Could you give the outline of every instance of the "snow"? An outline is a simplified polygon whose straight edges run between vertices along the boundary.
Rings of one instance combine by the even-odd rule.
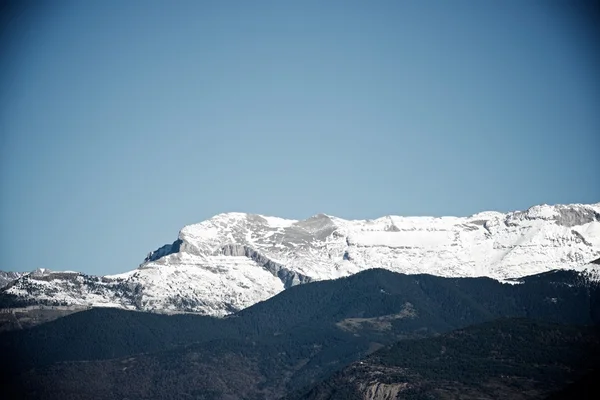
[[[446,231],[435,231],[431,232],[425,231],[405,231],[399,232],[365,231],[360,231],[347,237],[351,245],[370,247],[380,246],[402,248],[410,247],[427,248],[432,249],[438,247],[447,246],[451,244],[453,239],[453,233]]]
[[[261,217],[267,221],[268,225],[274,228],[285,228],[289,227],[298,221],[294,220],[290,220],[277,217],[265,216],[261,215]]]
[[[336,232],[324,238],[301,241],[300,221],[284,220],[276,224],[267,220],[267,227],[249,221],[250,216],[246,216],[246,221],[237,213],[233,218],[223,214],[214,218],[218,221],[235,221],[227,225],[228,241],[249,245],[267,257],[283,264],[287,267],[316,279],[328,279],[349,274],[370,267],[381,267],[400,272],[413,273],[418,272],[446,276],[488,276],[498,279],[503,279],[543,272],[553,268],[565,268],[580,265],[600,255],[600,228],[597,220],[575,227],[559,226],[554,220],[562,209],[595,209],[598,205],[549,206],[535,206],[524,212],[501,213],[493,211],[480,212],[469,217],[412,217],[388,216],[372,220],[349,220],[323,215],[324,227],[332,226],[331,230]],[[211,248],[217,248],[225,243],[223,232],[211,236]],[[198,230],[219,224],[206,222],[193,227]],[[581,234],[588,243],[582,243],[572,230]],[[192,244],[197,248],[205,247],[207,242]],[[343,260],[344,253],[350,254],[351,262]],[[278,231],[267,231],[276,226]]]
[[[129,278],[137,272],[139,270],[132,270],[123,273],[111,275],[105,275],[104,277],[108,279],[127,279]]]
[[[596,282],[600,282],[600,265],[596,264],[590,264],[592,263],[578,267],[573,269],[575,270],[582,273],[585,277],[591,281]]]
[[[592,244],[592,246],[600,248],[600,224],[592,222],[573,228],[584,237]]]
[[[485,220],[489,220],[498,218],[502,218],[506,215],[505,214],[495,211],[485,211],[473,215],[467,218],[470,221]]]
[[[85,275],[78,273],[65,275],[63,272],[50,272],[46,270],[44,275],[29,274],[22,277],[11,287],[5,292],[26,298],[32,297],[41,302],[46,301],[64,303],[71,306],[96,306],[103,305],[106,307],[133,308],[132,304],[124,304],[122,300],[114,289],[111,284],[103,281],[97,277],[88,277],[93,281],[93,285],[85,282]],[[20,284],[25,282],[25,286]]]
[[[545,204],[541,205],[534,206],[527,210],[528,217],[533,218],[544,219],[549,220],[556,217],[558,214],[556,208]]]
[[[406,274],[423,273],[451,277],[468,277],[487,276],[509,284],[520,284],[516,278],[557,269],[575,269],[593,278],[600,275],[586,264],[600,257],[600,203],[592,205],[539,205],[526,210],[506,213],[486,211],[466,217],[418,217],[386,216],[373,220],[347,220],[322,214],[300,221],[268,216],[238,213],[220,214],[208,220],[184,227],[179,233],[180,251],[146,263],[134,270],[96,280],[76,274],[69,278],[47,271],[20,278],[28,283],[13,285],[9,292],[46,300],[61,300],[71,304],[105,306],[168,312],[196,312],[210,315],[223,316],[264,300],[284,290],[284,284],[277,274],[265,266],[266,262],[276,263],[290,273],[301,274],[313,280],[333,279],[346,276],[371,268],[383,268]],[[222,256],[222,248],[232,244],[251,249],[258,255],[252,259],[244,256],[246,250],[227,253],[237,256]],[[135,290],[137,301],[122,295],[122,290]]]
[[[175,304],[170,304],[170,299],[177,296],[184,297],[190,301],[202,303],[202,310],[196,310],[204,313],[217,316],[225,316],[230,309],[239,310],[271,297],[284,289],[283,284],[279,279],[268,272],[246,257],[217,256],[203,257],[186,256],[176,268],[165,266],[154,266],[144,270],[144,274],[140,275],[138,282],[143,284],[144,288],[143,308],[147,310],[177,310],[181,308]]]

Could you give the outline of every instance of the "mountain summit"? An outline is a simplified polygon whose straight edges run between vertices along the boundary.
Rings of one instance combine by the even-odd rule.
[[[504,281],[557,269],[579,269],[600,257],[600,203],[589,205],[538,205],[527,210],[506,213],[484,212],[467,217],[411,217],[387,216],[373,220],[347,220],[322,214],[301,221],[241,213],[220,214],[206,221],[183,227],[176,241],[151,252],[137,269],[119,275],[95,277],[74,273],[31,274],[18,278],[0,292],[18,304],[46,303],[72,305],[110,306],[167,312],[187,311],[220,316],[234,312],[266,299],[292,286],[306,282],[344,277],[371,268],[382,268],[406,274],[423,273],[446,277],[470,277],[485,276]]]

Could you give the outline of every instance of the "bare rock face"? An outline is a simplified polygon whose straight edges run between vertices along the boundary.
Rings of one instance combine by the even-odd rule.
[[[374,382],[366,387],[364,390],[364,400],[393,400],[397,399],[400,392],[407,387],[407,383],[393,384],[386,384],[378,382]]]
[[[570,207],[561,207],[557,209],[559,214],[556,219],[556,223],[561,226],[569,227],[578,226],[600,221],[600,212],[593,209],[580,207],[576,208]]]
[[[154,251],[150,252],[144,260],[144,263],[156,261],[170,254],[177,253],[181,250],[181,246],[184,241],[177,239],[174,243],[165,245]],[[185,249],[188,250],[190,249]]]
[[[537,220],[541,219],[550,221],[554,221],[558,226],[569,227],[579,226],[600,221],[600,212],[597,207],[592,206],[570,205],[558,205],[554,206],[542,205],[532,207],[528,210],[515,212],[507,216],[507,220],[511,221],[526,220]]]
[[[44,271],[20,277],[2,290],[0,294],[25,302],[55,302],[66,304],[121,307],[162,312],[193,312],[211,315],[224,316],[264,300],[292,286],[312,281],[343,277],[371,268],[383,268],[396,272],[409,274],[422,273],[450,277],[486,276],[501,280],[507,280],[557,269],[580,269],[590,280],[599,275],[585,265],[600,258],[600,203],[589,205],[538,205],[527,210],[506,213],[484,212],[468,217],[411,217],[387,216],[373,220],[347,220],[324,214],[319,214],[302,221],[242,213],[221,214],[201,223],[185,226],[175,241],[149,253],[139,268],[119,275],[95,278],[73,272],[65,275]]]
[[[290,287],[298,284],[310,282],[311,278],[288,269],[284,266],[271,260],[250,247],[236,244],[229,244],[220,249],[219,254],[226,256],[242,257],[246,257],[252,260],[269,272],[280,279],[286,289]]]

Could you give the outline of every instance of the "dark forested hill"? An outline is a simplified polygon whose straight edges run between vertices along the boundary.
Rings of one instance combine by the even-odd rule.
[[[597,328],[590,328],[559,325],[524,319],[501,319],[448,333],[436,337],[417,340],[405,340],[383,349],[335,374],[327,380],[307,390],[290,395],[288,399],[320,400],[386,399],[523,399],[542,398],[591,373],[600,365],[600,333]]]
[[[374,268],[344,279],[319,282],[293,287],[272,298],[225,319],[183,315],[170,316],[109,309],[94,309],[78,313],[26,330],[0,334],[0,347],[4,373],[2,377],[4,390],[26,398],[186,398],[275,398],[317,383],[323,378],[378,349],[403,339],[421,338],[504,317],[525,317],[565,324],[590,325],[597,322],[597,287],[574,272],[565,271],[526,278],[519,284],[503,284],[488,278],[443,278],[426,275],[404,275]]]

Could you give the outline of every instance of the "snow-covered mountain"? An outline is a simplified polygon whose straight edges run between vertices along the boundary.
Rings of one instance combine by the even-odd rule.
[[[4,287],[10,283],[11,282],[26,274],[23,272],[10,272],[0,271],[0,289]]]
[[[119,275],[95,277],[74,273],[29,274],[18,279],[3,290],[4,296],[32,302],[120,307],[168,312],[189,311],[220,316],[242,309],[272,296],[291,286],[315,280],[332,279],[350,275],[365,269],[377,267],[408,274],[423,273],[449,277],[487,276],[501,280],[535,274],[554,269],[581,269],[586,276],[593,277],[598,266],[586,265],[600,257],[600,203],[590,205],[539,205],[527,210],[507,213],[485,212],[466,217],[410,217],[388,216],[373,220],[346,220],[322,214],[300,221],[241,213],[220,214],[204,222],[184,227],[175,242],[151,252],[137,269]]]

